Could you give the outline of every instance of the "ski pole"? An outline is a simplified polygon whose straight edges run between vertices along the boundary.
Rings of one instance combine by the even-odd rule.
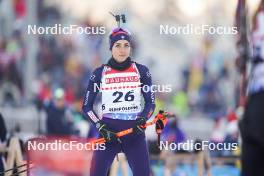
[[[149,126],[154,125],[157,121],[157,120],[161,119],[163,120],[168,117],[172,117],[176,116],[170,113],[164,112],[162,113],[160,115],[160,113],[157,115],[155,117],[152,121],[146,123],[145,128]],[[133,132],[133,128],[129,128],[129,129],[121,131],[117,133],[116,134],[116,135],[118,138],[132,133]],[[97,143],[104,143],[106,142],[104,138],[100,138],[91,142],[92,143],[96,144]],[[161,132],[162,131],[158,132],[161,133]]]
[[[116,135],[118,138],[132,133],[133,132],[133,128],[129,128],[129,129],[121,131],[117,133],[116,134]],[[98,143],[104,143],[106,142],[104,138],[100,138],[91,142],[95,144]],[[145,127],[150,126],[156,123],[157,119],[153,119],[153,121],[149,122],[146,123]]]

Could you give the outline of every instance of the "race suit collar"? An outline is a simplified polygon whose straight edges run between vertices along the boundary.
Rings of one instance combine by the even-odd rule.
[[[122,71],[130,67],[130,66],[132,62],[130,57],[128,57],[125,61],[120,63],[116,62],[114,58],[112,57],[110,58],[107,64],[107,65],[114,69]]]

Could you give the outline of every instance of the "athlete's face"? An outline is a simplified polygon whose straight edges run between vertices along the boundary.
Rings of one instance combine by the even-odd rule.
[[[119,41],[115,42],[112,48],[112,55],[115,60],[120,63],[123,62],[129,57],[131,48],[130,45],[130,43],[126,40],[117,40]]]

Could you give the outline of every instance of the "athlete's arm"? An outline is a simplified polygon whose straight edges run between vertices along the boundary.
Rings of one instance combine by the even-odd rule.
[[[142,86],[141,90],[145,103],[144,109],[143,110],[139,115],[139,116],[147,118],[147,119],[150,118],[153,113],[155,109],[155,94],[153,90],[152,89],[152,80],[151,75],[148,68],[146,66],[139,64],[137,64],[137,67],[139,71],[140,75],[140,79],[142,84],[140,85]],[[142,88],[145,87],[144,89]],[[148,91],[143,91],[146,90]]]
[[[89,119],[94,124],[100,120],[98,116],[93,109],[93,105],[96,97],[99,91],[100,84],[101,82],[101,78],[103,67],[100,67],[95,70],[90,78],[88,86],[86,90],[86,91],[83,103],[82,109],[85,117]]]

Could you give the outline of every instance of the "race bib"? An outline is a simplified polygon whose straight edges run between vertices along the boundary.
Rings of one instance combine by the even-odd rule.
[[[112,67],[105,66],[104,70],[102,74],[102,83],[101,87],[102,95],[102,110],[103,114],[117,114],[115,113],[122,114],[136,114],[141,112],[141,90],[140,75],[137,69],[135,64],[133,63],[127,70],[121,71],[116,70],[111,68]]]

